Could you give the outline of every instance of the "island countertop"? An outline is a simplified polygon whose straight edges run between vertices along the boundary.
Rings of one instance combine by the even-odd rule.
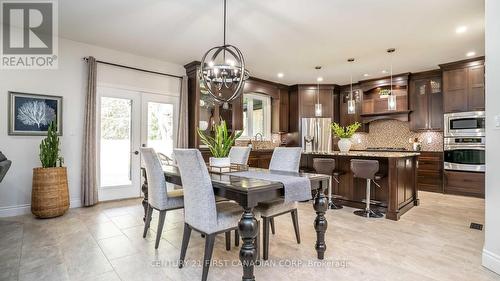
[[[330,152],[303,152],[303,154],[312,155],[324,155],[352,157],[365,157],[388,158],[402,158],[418,156],[421,154],[417,152],[415,152],[383,151],[350,151],[347,153],[342,153],[339,151],[334,151]]]

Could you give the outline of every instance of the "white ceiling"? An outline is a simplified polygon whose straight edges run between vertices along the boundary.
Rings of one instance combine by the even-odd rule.
[[[381,71],[389,68],[389,59],[385,50],[390,47],[398,48],[393,58],[395,72],[414,72],[438,68],[438,64],[467,58],[465,54],[470,51],[475,51],[477,56],[484,55],[484,0],[248,0],[228,0],[228,43],[238,46],[242,51],[252,76],[287,84],[306,83],[315,83],[317,75],[324,77],[324,83],[345,84],[349,82],[350,67],[346,60],[350,57],[356,58],[353,68],[354,81],[368,79],[362,75],[368,72],[372,77],[385,76]],[[59,0],[60,35],[65,38],[182,64],[201,59],[204,52],[209,48],[222,43],[222,0],[85,0]],[[467,25],[467,33],[455,34],[456,26]],[[285,73],[282,79],[277,78],[277,72]],[[317,65],[322,65],[323,69],[318,71],[313,68]]]

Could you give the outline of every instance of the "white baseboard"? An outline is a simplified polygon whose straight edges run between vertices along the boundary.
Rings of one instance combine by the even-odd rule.
[[[0,207],[0,217],[7,217],[18,216],[27,214],[31,213],[31,205],[29,204],[23,204],[23,205]]]
[[[500,256],[492,252],[485,249],[483,249],[482,260],[482,265],[492,271],[498,274],[500,274]]]
[[[0,207],[0,217],[8,217],[24,215],[32,213],[31,212],[31,205],[29,204],[24,204],[15,206]],[[73,198],[75,199],[70,199],[70,208],[77,208],[82,206],[81,203],[81,199],[79,198]]]

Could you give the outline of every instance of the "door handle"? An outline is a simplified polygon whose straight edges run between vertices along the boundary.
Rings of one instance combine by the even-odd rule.
[[[133,154],[138,155],[139,153],[139,151],[134,151]]]

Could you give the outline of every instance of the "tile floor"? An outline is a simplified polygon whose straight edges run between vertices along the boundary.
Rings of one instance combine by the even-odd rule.
[[[290,216],[282,216],[276,220],[277,232],[271,239],[269,263],[264,263],[255,270],[257,280],[417,280],[500,280],[499,276],[480,266],[484,232],[469,229],[470,222],[484,223],[484,200],[479,199],[420,192],[421,205],[411,210],[397,222],[383,219],[369,220],[354,216],[351,208],[328,211],[327,253],[324,263],[317,263],[314,249],[315,233],[312,225],[315,215],[310,204],[300,204],[299,216],[302,244],[296,245]],[[193,232],[187,255],[190,266],[178,270],[176,263],[182,238],[183,220],[182,210],[168,213],[159,249],[154,251],[154,239],[157,216],[155,212],[151,230],[146,239],[142,238],[143,210],[139,199],[103,203],[91,208],[70,209],[65,216],[48,220],[35,219],[31,215],[0,219],[0,280],[197,280],[201,279],[201,268],[195,263],[203,257],[203,239]],[[217,264],[210,269],[209,280],[241,280],[241,268],[233,263],[238,261],[238,249],[225,250],[223,234],[218,236],[213,257]]]

